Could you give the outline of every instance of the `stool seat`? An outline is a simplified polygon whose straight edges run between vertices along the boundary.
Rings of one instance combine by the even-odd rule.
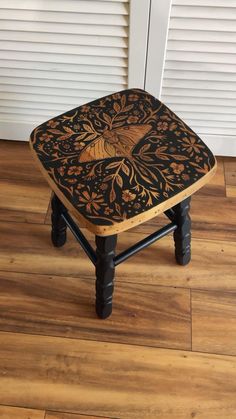
[[[207,183],[216,170],[216,161],[212,153],[204,143],[185,123],[166,106],[144,90],[136,89],[128,89],[99,99],[64,113],[42,124],[32,132],[30,141],[33,153],[39,163],[42,171],[55,193],[81,224],[97,235],[104,236],[115,234],[139,224],[167,210],[185,199]]]

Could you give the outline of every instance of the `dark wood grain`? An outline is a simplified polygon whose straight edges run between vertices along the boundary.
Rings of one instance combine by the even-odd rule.
[[[96,316],[94,306],[94,280],[33,274],[8,273],[0,272],[0,330],[18,332],[30,333],[115,342],[184,349],[190,349],[191,343],[190,300],[189,290],[149,285],[117,283],[115,293],[112,317],[104,322],[99,321]]]
[[[36,166],[33,159],[28,142],[16,141],[0,141],[0,154],[1,158],[0,171],[0,179],[19,180],[23,180],[27,183],[32,181],[46,185],[47,183],[43,177],[40,171]]]
[[[111,419],[107,417],[84,415],[83,413],[83,415],[71,413],[53,412],[46,412],[45,419]],[[113,419],[117,419],[115,418],[110,418]]]
[[[34,409],[24,408],[9,406],[4,406],[0,405],[0,415],[1,419],[45,419],[45,412],[42,410],[38,410]]]
[[[7,221],[25,222],[34,223],[43,223],[45,218],[51,193],[49,187],[44,183],[38,183],[24,180],[6,179],[0,179],[0,188],[3,199],[0,200],[0,220]]]
[[[116,281],[167,286],[230,291],[236,290],[235,271],[236,267],[235,248],[235,242],[203,239],[192,239],[192,259],[190,264],[184,267],[176,265],[173,246],[173,240],[172,236],[168,236],[119,265],[116,270]],[[2,238],[0,244],[0,266],[3,271],[36,273],[50,275],[69,276],[95,279],[94,268],[74,238],[68,232],[68,242],[63,248],[53,248],[50,239],[50,226],[46,225],[14,223],[6,223],[0,222],[0,233]],[[117,248],[117,252],[126,248],[143,238],[143,233],[120,233]],[[86,234],[92,244],[92,234]]]
[[[204,352],[224,353],[231,355],[236,355],[236,293],[230,293],[206,291],[192,291],[192,313],[193,335],[193,349]]]
[[[163,349],[138,347],[133,345],[126,345],[42,336],[5,333],[1,333],[0,368],[5,371],[0,381],[1,401],[6,404],[29,405],[34,408],[99,416],[105,416],[124,419],[184,418],[201,417],[212,419],[216,417],[233,418],[236,414],[236,376],[235,359],[231,357]]]

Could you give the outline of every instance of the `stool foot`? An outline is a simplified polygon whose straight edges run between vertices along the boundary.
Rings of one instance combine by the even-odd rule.
[[[115,249],[117,241],[117,235],[114,235],[105,237],[96,236],[97,255],[96,270],[96,312],[98,316],[103,319],[109,317],[112,312],[112,298],[114,287],[113,281],[115,272],[114,258],[115,254]]]
[[[66,241],[67,236],[66,233],[66,229],[67,227],[65,222],[61,215],[66,210],[64,206],[59,199],[54,193],[51,202],[52,211],[51,220],[52,224],[51,237],[52,242],[55,247],[60,247],[64,245]]]
[[[177,223],[178,227],[174,232],[175,251],[175,255],[177,263],[181,265],[185,265],[189,263],[191,259],[191,220],[189,215],[190,205],[191,198],[189,197],[174,207],[173,208],[175,215],[175,222]]]

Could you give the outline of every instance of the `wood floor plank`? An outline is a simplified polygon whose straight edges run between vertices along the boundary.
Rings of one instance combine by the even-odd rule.
[[[4,197],[4,199],[0,201],[0,220],[22,222],[43,223],[45,218],[51,193],[49,188],[45,183],[27,182],[24,180],[16,180],[0,179],[0,186],[1,192]]]
[[[227,185],[226,188],[226,196],[229,198],[236,198],[236,186],[232,185]]]
[[[78,338],[161,347],[184,349],[191,349],[191,341],[190,295],[189,290],[166,287],[159,287],[151,285],[117,283],[114,298],[114,306],[112,316],[104,322],[98,319],[95,313],[94,305],[95,291],[94,281],[75,278],[53,277],[34,274],[24,274],[5,272],[0,272],[0,330],[16,332],[30,333]]]
[[[51,412],[46,412],[46,414],[45,419],[109,419],[108,417],[94,416],[90,416],[77,414],[69,413]]]
[[[231,355],[236,355],[236,293],[210,292],[196,291],[192,291],[192,329],[193,349],[196,350],[206,352],[223,353]]]
[[[227,186],[229,185],[236,186],[236,159],[234,158],[229,157],[224,159],[225,175],[225,181]]]
[[[167,236],[118,266],[116,273],[117,282],[125,282],[200,289],[222,290],[231,292],[236,291],[235,273],[236,269],[236,243],[228,241],[219,241],[192,239],[192,260],[190,264],[184,267],[175,264],[172,236]],[[12,223],[6,223],[0,222],[0,232],[1,236],[0,247],[0,265],[2,271],[26,272],[51,275],[68,276],[79,278],[94,278],[94,268],[82,250],[69,233],[67,244],[62,248],[53,248],[50,242],[50,229],[48,225]],[[119,234],[118,251],[126,248],[144,236],[138,233]]]
[[[227,418],[236,416],[236,359],[232,357],[153,348],[147,348],[125,345],[50,337],[5,333],[0,333],[1,344],[0,367],[4,372],[0,381],[0,391],[2,402],[9,405],[26,405],[39,409],[51,410],[124,419],[141,419],[206,417],[209,419],[218,417]]]
[[[0,418],[3,419],[44,419],[46,413],[42,410],[36,410],[32,409],[8,406],[4,406],[0,405]]]
[[[19,180],[23,180],[27,182],[34,181],[40,183],[47,184],[38,168],[35,163],[32,156],[29,146],[29,142],[15,141],[6,141],[0,140],[0,154],[1,158],[0,171],[0,179]]]

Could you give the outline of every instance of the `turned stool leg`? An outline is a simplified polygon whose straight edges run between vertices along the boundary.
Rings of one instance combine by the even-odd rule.
[[[191,198],[189,197],[174,207],[173,208],[175,215],[175,222],[177,223],[178,227],[174,232],[175,251],[175,255],[177,263],[181,265],[185,265],[188,264],[191,258],[191,220],[189,215],[190,205]]]
[[[67,227],[65,222],[61,215],[62,215],[62,213],[66,211],[65,207],[64,206],[59,199],[54,193],[51,202],[52,211],[51,220],[52,224],[51,237],[52,242],[55,247],[60,247],[64,245],[66,241],[66,227]]]
[[[98,317],[102,318],[106,318],[111,314],[112,310],[112,296],[114,287],[113,282],[115,271],[114,259],[115,253],[115,249],[117,241],[117,235],[114,235],[105,237],[96,236],[96,244],[97,248],[96,251],[97,255],[96,270],[96,310]]]

